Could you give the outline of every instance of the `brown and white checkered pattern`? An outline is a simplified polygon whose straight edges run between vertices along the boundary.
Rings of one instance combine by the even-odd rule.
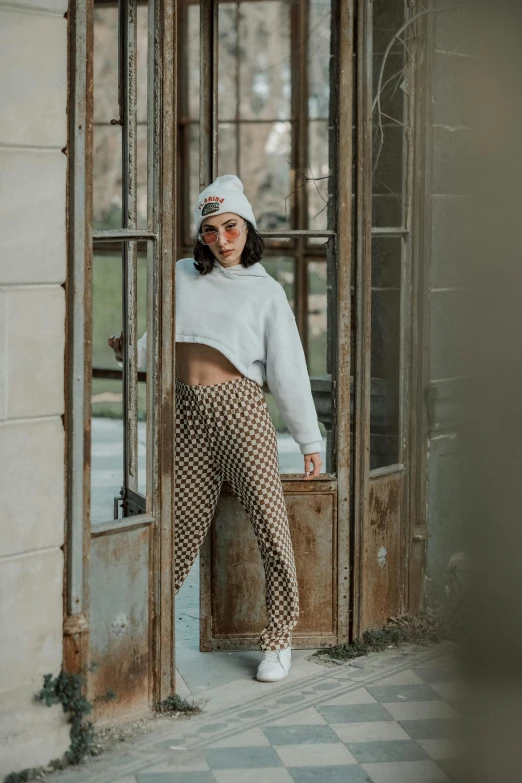
[[[176,379],[176,524],[175,587],[177,592],[190,570],[214,515],[223,480],[228,482],[249,515],[258,543],[264,567],[266,583],[266,599],[269,621],[260,638],[260,647],[264,650],[279,650],[291,643],[291,634],[299,615],[298,588],[287,513],[279,471],[276,433],[262,389],[256,382],[243,376],[227,382],[206,386],[189,386]]]

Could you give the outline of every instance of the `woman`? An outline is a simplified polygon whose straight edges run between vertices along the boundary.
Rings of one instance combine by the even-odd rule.
[[[223,480],[229,483],[250,517],[261,553],[266,579],[266,600],[269,622],[259,638],[263,656],[257,672],[257,680],[272,682],[286,678],[291,664],[291,634],[299,615],[298,588],[287,514],[279,472],[276,434],[261,386],[265,378],[288,428],[304,457],[305,480],[318,477],[322,464],[319,452],[321,440],[305,359],[295,320],[283,287],[268,274],[260,262],[265,244],[257,232],[255,217],[238,178],[228,174],[217,178],[199,197],[194,213],[198,239],[193,258],[183,258],[176,263],[176,532],[175,590],[179,590],[195,559],[213,517]],[[146,333],[138,343],[138,367],[146,369]],[[122,335],[109,337],[109,344],[121,360],[122,339]]]

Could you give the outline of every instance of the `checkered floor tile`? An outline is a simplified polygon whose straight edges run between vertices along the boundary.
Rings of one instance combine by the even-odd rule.
[[[459,729],[457,677],[446,655],[414,651],[413,655],[389,656],[387,667],[355,668],[347,664],[292,684],[290,677],[286,684],[240,709],[225,710],[217,716],[201,715],[188,721],[168,736],[146,741],[148,760],[137,752],[134,765],[97,771],[97,776],[83,778],[104,783],[282,783],[449,783],[454,768],[455,744]],[[73,776],[59,783],[75,783],[81,779]]]

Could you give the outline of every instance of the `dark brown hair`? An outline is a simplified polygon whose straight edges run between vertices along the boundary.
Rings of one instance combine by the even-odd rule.
[[[259,233],[249,221],[245,221],[247,225],[247,236],[240,263],[245,267],[249,267],[260,261],[263,255],[264,249],[264,241],[262,237]],[[194,267],[203,275],[208,274],[213,270],[215,262],[215,258],[209,246],[204,245],[198,241],[194,247],[193,254],[195,261]]]

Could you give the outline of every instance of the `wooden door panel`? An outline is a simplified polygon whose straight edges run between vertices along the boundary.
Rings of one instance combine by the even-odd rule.
[[[256,649],[259,635],[267,620],[265,601],[265,578],[257,542],[248,516],[228,485],[224,485],[207,544],[211,551],[201,558],[202,617],[208,608],[212,622],[203,626],[202,649]],[[300,617],[293,635],[293,646],[302,648],[331,645],[337,643],[337,528],[336,483],[331,481],[322,482],[316,481],[312,487],[310,482],[303,491],[298,482],[284,482],[287,509],[296,562],[300,599]]]

